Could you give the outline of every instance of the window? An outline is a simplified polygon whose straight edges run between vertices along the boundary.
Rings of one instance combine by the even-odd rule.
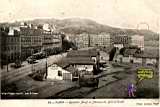
[[[62,71],[58,71],[58,76],[62,76]]]
[[[11,38],[11,42],[13,42],[13,38]]]
[[[10,47],[8,45],[7,49],[8,47],[8,51],[10,51]]]

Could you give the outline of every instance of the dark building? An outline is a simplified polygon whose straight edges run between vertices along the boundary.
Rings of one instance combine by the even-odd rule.
[[[20,35],[18,31],[16,29],[12,28],[4,28],[3,30],[1,29],[0,33],[1,31],[1,60],[2,64],[6,64],[10,62],[14,62],[16,59],[20,59],[21,55],[21,48],[20,39]]]
[[[11,62],[15,62],[16,60],[17,59],[22,61],[23,60],[35,53],[36,53],[40,52],[44,50],[48,50],[55,51],[55,47],[57,48],[61,48],[62,46],[62,42],[61,35],[60,33],[56,33],[52,31],[47,31],[42,28],[36,28],[36,27],[32,25],[30,26],[26,24],[25,25],[18,27],[1,27],[0,33],[0,37],[1,43],[0,41],[1,47],[0,46],[1,58],[1,62],[2,64],[6,64]]]
[[[119,48],[124,47],[128,47],[131,43],[131,37],[127,35],[112,35],[111,38],[111,43],[116,47],[121,47]]]
[[[27,58],[29,56],[33,54],[41,51],[42,45],[42,38],[43,30],[39,29],[32,28],[28,27],[20,27],[20,32],[21,42],[21,46],[22,54],[21,52],[22,58],[23,60]]]
[[[61,34],[59,33],[49,31],[43,30],[42,37],[42,43],[43,49],[41,50],[46,51],[51,53],[55,53],[57,50],[57,49],[61,50],[62,46],[62,41]]]

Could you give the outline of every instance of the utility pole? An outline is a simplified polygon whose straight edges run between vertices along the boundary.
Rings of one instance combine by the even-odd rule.
[[[22,59],[21,50],[21,35],[19,33],[19,50],[20,48],[19,52],[19,56],[18,60],[20,61],[20,64],[22,64],[22,60],[21,57]]]
[[[8,58],[8,54],[7,56],[7,72],[9,72],[8,65],[8,61],[9,63]]]
[[[88,47],[90,47],[90,34],[88,34]]]
[[[47,59],[47,53],[46,55],[46,72],[45,79],[47,79],[48,73],[48,68],[47,70],[48,66]]]
[[[33,65],[33,61],[32,64],[32,73],[34,70]],[[31,56],[33,53],[33,49],[31,49]]]

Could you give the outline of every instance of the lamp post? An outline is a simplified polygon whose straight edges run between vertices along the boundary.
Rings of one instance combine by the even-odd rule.
[[[8,54],[7,56],[7,72],[9,72],[8,65],[8,61],[9,63],[8,58]]]
[[[31,62],[32,66],[32,73],[34,71],[33,64],[33,62],[31,60],[32,64]],[[31,49],[31,56],[33,53],[33,49]],[[33,58],[33,60],[34,60],[34,59]]]
[[[48,67],[47,58],[47,53],[46,56],[46,72],[45,79],[47,79],[48,74],[47,65]]]

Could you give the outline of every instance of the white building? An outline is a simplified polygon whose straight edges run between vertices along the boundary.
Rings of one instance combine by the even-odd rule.
[[[98,45],[99,46],[106,46],[104,47],[110,46],[110,34],[106,33],[102,33],[98,34],[90,34],[90,45],[93,46],[93,47]]]
[[[144,36],[137,35],[133,35],[132,37],[131,35],[131,45],[134,46],[139,46],[137,47],[141,48],[141,50],[144,50]]]
[[[119,49],[123,48],[125,46],[122,44],[114,44],[113,46]]]
[[[68,71],[65,70],[58,66],[54,64],[55,65],[53,65],[50,67],[48,67],[48,77],[46,78],[51,79],[64,80],[72,80],[72,74]]]
[[[103,46],[107,47],[110,46],[110,42],[111,44],[110,39],[110,34],[109,33],[105,33],[93,34],[83,33],[81,34],[77,34],[77,35],[73,37],[70,36],[70,38],[72,38],[72,42],[73,40],[76,44],[78,48],[82,48],[91,47],[100,46],[105,47]]]

